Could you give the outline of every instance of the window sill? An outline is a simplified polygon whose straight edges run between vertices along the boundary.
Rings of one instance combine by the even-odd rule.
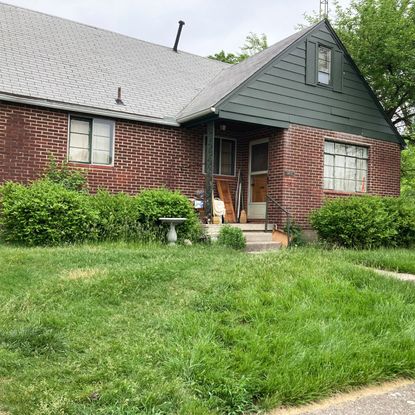
[[[86,169],[92,168],[105,169],[109,169],[114,167],[114,165],[113,164],[109,165],[93,164],[88,163],[84,163],[68,161],[68,165],[71,166],[76,167],[80,167]]]
[[[333,195],[352,196],[364,196],[368,195],[368,192],[354,192],[337,190],[323,189],[324,194]]]

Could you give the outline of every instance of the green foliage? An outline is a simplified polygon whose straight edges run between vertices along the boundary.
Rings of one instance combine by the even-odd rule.
[[[159,217],[182,217],[187,218],[186,222],[178,227],[179,240],[189,239],[196,242],[203,236],[202,227],[192,206],[186,197],[177,192],[173,192],[165,189],[145,190],[135,197],[121,193],[113,195],[101,189],[94,195],[67,189],[64,185],[43,179],[26,186],[10,182],[0,187],[0,237],[3,241],[31,246],[40,245],[53,245],[91,241],[164,241],[167,233],[167,225],[161,225]]]
[[[289,228],[288,227],[288,223],[285,224],[283,230],[287,233],[289,229],[290,236],[290,245],[293,246],[302,246],[306,245],[306,242],[304,238],[302,228],[292,219],[291,218]]]
[[[408,143],[408,145],[406,149],[402,151],[401,168],[401,192],[403,196],[415,197],[415,144]],[[412,135],[415,137],[415,134]]]
[[[76,169],[70,169],[67,162],[63,162],[58,164],[55,158],[51,155],[49,158],[49,165],[44,174],[44,178],[50,181],[61,185],[67,189],[77,191],[86,191],[87,183],[86,172],[82,170]]]
[[[255,54],[260,52],[268,47],[267,36],[264,34],[259,35],[255,33],[251,32],[246,37],[244,45],[240,48],[242,52],[237,54],[231,53],[227,53],[223,50],[213,55],[208,56],[209,58],[221,61],[227,63],[231,64],[235,64],[240,62]]]
[[[246,245],[246,240],[243,234],[243,231],[239,228],[228,225],[223,225],[220,229],[218,237],[218,244],[234,249],[241,250],[245,249]]]
[[[415,243],[415,217],[414,200],[402,198],[386,198],[370,196],[360,197],[351,197],[330,199],[326,201],[323,207],[313,212],[311,216],[311,223],[321,239],[330,244],[349,248],[368,249],[384,246],[409,246]]]
[[[220,52],[207,56],[211,59],[217,60],[223,62],[231,64],[235,64],[240,62],[241,61],[246,57],[242,58],[238,55],[233,53],[227,53],[223,50],[220,51]]]
[[[187,198],[178,191],[172,191],[165,189],[150,189],[141,191],[136,199],[136,203],[138,220],[148,232],[157,236],[159,240],[165,240],[169,224],[161,224],[160,217],[167,217],[186,218],[187,220],[177,227],[178,240],[182,242],[185,238],[193,241],[197,241],[203,236],[202,228],[196,213],[193,207]]]
[[[99,190],[96,194],[90,196],[91,205],[97,213],[98,218],[96,228],[99,241],[109,240],[114,241],[118,240],[127,241],[142,241],[156,238],[152,238],[150,234],[146,232],[139,220],[138,206],[137,199],[124,193],[112,194],[105,190]]]
[[[86,241],[96,239],[95,226],[97,219],[97,213],[91,206],[87,195],[69,190],[59,184],[46,180],[39,180],[28,186],[9,182],[0,188],[0,201],[1,205],[0,216],[0,237],[7,242],[20,243],[31,246],[38,245],[53,245]]]

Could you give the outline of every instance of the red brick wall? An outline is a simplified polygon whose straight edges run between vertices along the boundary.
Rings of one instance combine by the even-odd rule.
[[[135,194],[142,188],[163,186],[173,189],[179,189],[191,197],[195,191],[204,187],[204,176],[202,172],[202,129],[189,129],[159,126],[121,120],[116,120],[115,135],[115,153],[114,166],[93,166],[71,163],[74,167],[87,169],[89,188],[94,192],[99,186],[114,191],[122,191]],[[25,182],[38,178],[48,165],[48,155],[53,154],[59,162],[66,159],[67,154],[68,114],[64,112],[19,105],[0,103],[0,182],[11,180]]]
[[[324,138],[369,145],[368,193],[398,196],[400,176],[400,145],[378,140],[295,125],[285,130],[231,122],[220,122],[226,125],[226,131],[217,128],[216,135],[237,138],[237,171],[241,169],[244,187],[245,210],[247,206],[249,141],[269,137],[269,194],[292,212],[296,222],[305,228],[309,228],[308,219],[310,211],[321,206],[324,198],[348,194],[323,191],[323,166]],[[178,189],[189,196],[204,188],[204,176],[202,172],[203,137],[206,130],[204,126],[193,128],[183,128],[159,126],[130,121],[116,120],[114,166],[98,166],[72,165],[87,169],[89,185],[92,191],[102,186],[112,191],[122,191],[135,194],[142,188],[162,186],[173,189]],[[0,182],[11,180],[25,182],[38,178],[47,166],[49,154],[53,154],[59,162],[67,157],[68,116],[66,112],[14,104],[0,103]],[[281,211],[270,205],[270,218],[280,226],[285,221]],[[229,182],[233,192],[236,185],[236,177],[221,177]]]
[[[324,139],[329,138],[334,140],[358,144],[363,144],[369,146],[368,180],[367,186],[369,194],[388,195],[399,195],[400,189],[400,146],[394,143],[347,134],[296,125],[292,125],[275,136],[271,143],[270,158],[270,194],[291,211],[297,223],[305,228],[309,228],[308,219],[310,211],[321,206],[325,197],[346,196],[352,193],[328,191],[323,190],[324,152]],[[281,215],[277,215],[274,208],[271,212],[277,222],[281,224]]]

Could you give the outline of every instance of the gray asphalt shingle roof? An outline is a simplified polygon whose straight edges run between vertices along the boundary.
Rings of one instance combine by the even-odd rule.
[[[83,24],[10,5],[0,2],[0,97],[12,96],[44,101],[45,107],[50,103],[63,103],[84,109],[91,108],[120,113],[121,117],[126,114],[144,117],[155,122],[177,123],[177,119],[187,117],[213,106],[301,36],[304,31],[295,34],[237,65],[230,65],[203,57],[180,51],[176,53],[169,47],[161,46]],[[122,98],[125,105],[118,105],[115,101],[118,86],[122,87]]]

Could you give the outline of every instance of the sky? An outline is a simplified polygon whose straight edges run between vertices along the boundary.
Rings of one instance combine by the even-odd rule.
[[[120,33],[144,40],[173,47],[179,20],[185,21],[180,42],[179,49],[204,56],[215,53],[223,49],[227,52],[238,52],[246,37],[250,32],[267,34],[268,43],[272,44],[293,33],[297,24],[304,23],[304,13],[319,9],[319,0],[169,0],[0,0],[4,2],[62,17]],[[348,5],[351,0],[339,0],[342,5]]]

